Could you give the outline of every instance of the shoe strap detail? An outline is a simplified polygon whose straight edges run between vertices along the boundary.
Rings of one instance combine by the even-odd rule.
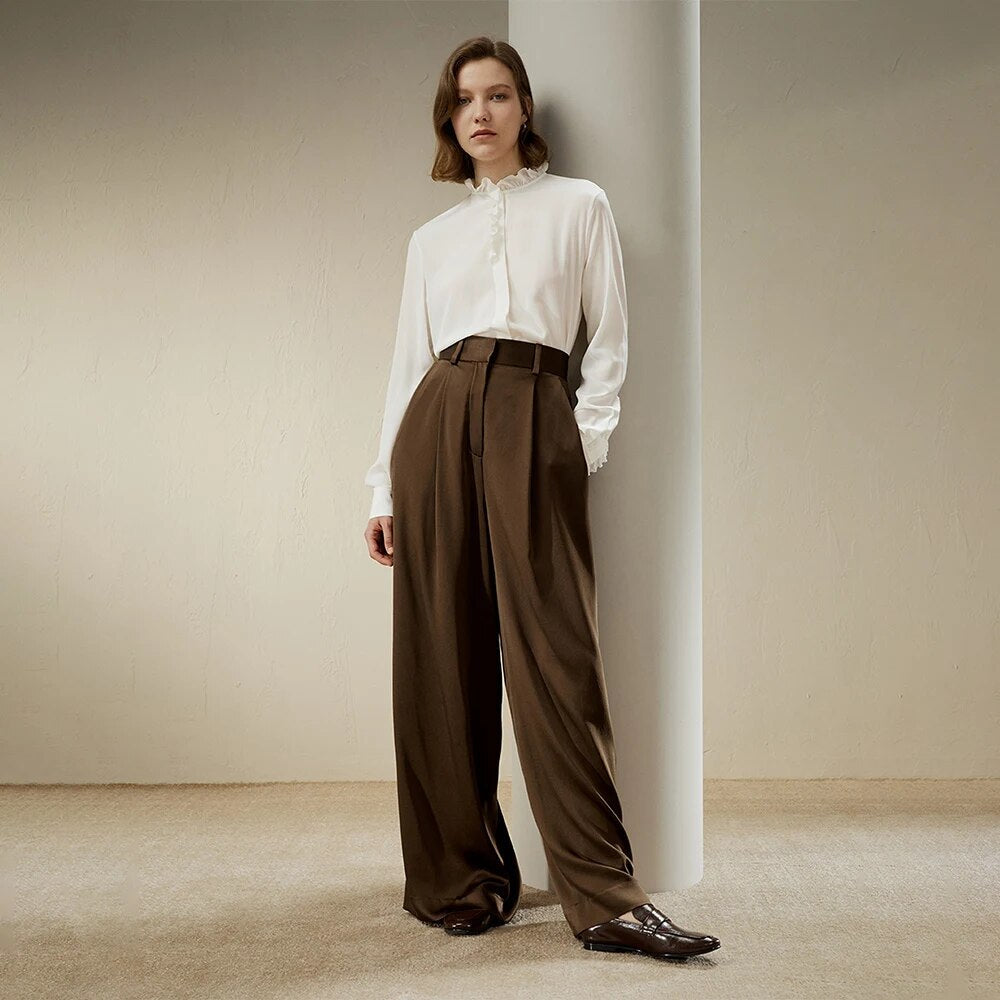
[[[658,932],[663,923],[670,924],[668,918],[651,903],[646,903],[634,908],[632,912],[635,917],[642,922],[644,927],[654,933]]]

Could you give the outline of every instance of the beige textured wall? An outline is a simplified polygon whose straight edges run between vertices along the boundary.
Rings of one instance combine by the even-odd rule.
[[[1000,771],[998,711],[1000,704],[1000,425],[998,307],[1000,204],[995,177],[1000,151],[1000,4],[885,1],[874,3],[705,4],[703,8],[703,181],[705,773],[710,776],[996,776]]]
[[[393,777],[389,689],[390,571],[369,561],[361,536],[370,500],[361,479],[376,447],[407,239],[413,227],[458,200],[465,188],[430,182],[430,107],[439,66],[455,43],[478,32],[506,30],[506,4],[152,3],[33,5],[4,4],[0,45],[0,470],[2,481],[0,621],[0,780],[22,782],[296,780]]]
[[[426,119],[439,65],[454,43],[477,32],[505,34],[504,3],[4,5],[0,39],[0,473],[3,483],[0,625],[0,781],[204,781],[392,778],[389,688],[390,572],[367,561],[360,538],[369,499],[360,481],[376,445],[407,233],[463,194],[426,178],[432,144]],[[997,775],[998,696],[997,384],[997,197],[988,184],[996,150],[998,12],[994,4],[706,4],[703,11],[706,775]]]

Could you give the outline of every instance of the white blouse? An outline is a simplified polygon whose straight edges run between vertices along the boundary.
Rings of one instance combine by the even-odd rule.
[[[627,367],[627,306],[623,264],[618,234],[605,190],[589,180],[549,174],[547,161],[537,168],[525,167],[494,182],[485,176],[478,185],[466,178],[469,194],[460,202],[417,228],[409,239],[394,350],[391,363],[377,460],[369,468],[363,482],[374,489],[370,517],[393,514],[389,463],[397,430],[412,394],[440,351],[466,336],[476,334],[548,344],[571,353],[582,316],[586,321],[588,346],[581,360],[581,381],[574,410],[590,474],[606,462],[609,438],[620,418],[619,394]]]

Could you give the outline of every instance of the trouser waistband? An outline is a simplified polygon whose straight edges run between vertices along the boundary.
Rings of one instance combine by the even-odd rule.
[[[472,362],[487,362],[531,368],[533,373],[548,372],[566,378],[568,372],[569,354],[553,346],[525,341],[479,335],[470,335],[443,349],[437,357],[455,364],[462,360]]]

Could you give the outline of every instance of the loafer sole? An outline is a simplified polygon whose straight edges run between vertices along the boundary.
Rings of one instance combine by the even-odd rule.
[[[720,947],[721,942],[706,946],[703,950],[684,954],[655,953],[639,948],[622,944],[605,943],[584,941],[582,945],[583,949],[597,951],[636,953],[659,959],[684,960],[706,954]]]

